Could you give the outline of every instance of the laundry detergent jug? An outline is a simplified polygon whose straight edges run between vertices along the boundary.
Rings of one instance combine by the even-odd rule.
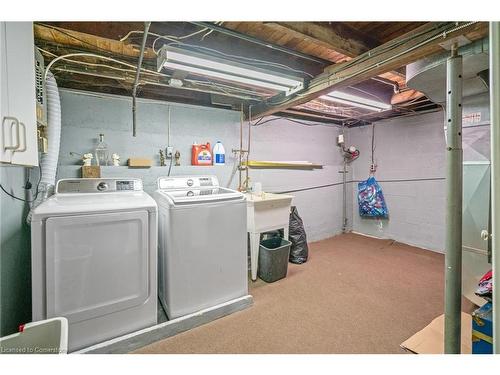
[[[200,144],[194,143],[192,146],[192,165],[212,165],[212,158],[211,147],[209,142],[205,143],[207,144]]]

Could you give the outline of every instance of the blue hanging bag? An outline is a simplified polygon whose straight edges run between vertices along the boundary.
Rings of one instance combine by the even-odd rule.
[[[388,218],[388,211],[381,187],[376,181],[375,177],[371,176],[366,181],[358,182],[358,196],[359,214],[363,217],[371,217]]]

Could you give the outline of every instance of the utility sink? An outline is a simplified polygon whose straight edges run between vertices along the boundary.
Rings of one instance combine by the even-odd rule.
[[[288,230],[288,225],[291,203],[293,196],[291,195],[268,193],[263,192],[260,194],[247,193],[247,223],[249,232],[263,232],[275,229],[279,224],[285,224]]]
[[[288,239],[289,229],[289,219],[291,204],[293,197],[292,195],[269,193],[263,192],[259,194],[251,193],[246,193],[247,203],[247,230],[249,233],[251,261],[251,268],[252,280],[256,280],[259,254],[260,235],[265,232],[279,229],[283,229],[284,235],[284,239]]]

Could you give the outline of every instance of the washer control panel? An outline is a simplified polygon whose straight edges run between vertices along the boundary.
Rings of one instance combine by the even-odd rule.
[[[105,191],[108,190],[109,186],[106,182],[99,182],[97,186],[97,190],[101,191]]]
[[[178,176],[174,177],[162,177],[158,179],[158,188],[164,190],[192,189],[211,187],[219,187],[219,183],[216,176]]]
[[[60,194],[71,193],[96,193],[115,192],[138,191],[142,191],[143,189],[142,180],[137,179],[103,178],[105,179],[97,178],[82,178],[80,179],[67,179],[59,180],[56,187],[56,193]]]
[[[136,185],[134,180],[118,180],[120,181],[116,181],[116,190],[121,190],[119,191],[128,190],[135,190],[135,187]]]

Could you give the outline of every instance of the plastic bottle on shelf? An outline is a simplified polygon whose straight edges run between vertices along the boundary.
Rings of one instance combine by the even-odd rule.
[[[213,165],[225,165],[225,150],[221,142],[217,141],[213,149],[213,153],[214,157],[213,161]]]

